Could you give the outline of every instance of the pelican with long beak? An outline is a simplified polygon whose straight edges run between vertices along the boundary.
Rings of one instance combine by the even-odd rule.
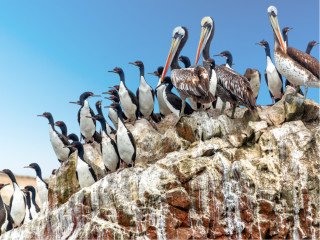
[[[268,14],[270,22],[274,35],[275,44],[274,45],[274,58],[276,65],[277,69],[287,80],[293,84],[300,86],[305,86],[305,98],[307,94],[308,87],[320,87],[319,73],[320,65],[318,60],[311,56],[292,47],[287,47],[282,37],[278,21],[278,15],[277,8],[271,5],[268,9]]]
[[[203,64],[207,70],[210,74],[210,84],[215,83],[216,90],[215,92],[216,96],[220,98],[224,102],[229,102],[234,104],[234,105],[231,117],[233,118],[234,116],[236,105],[242,105],[248,107],[248,109],[253,110],[255,109],[255,99],[248,80],[233,70],[229,68],[222,66],[215,65],[214,60],[213,62],[209,55],[210,46],[214,33],[214,23],[211,17],[204,17],[201,22],[201,33],[195,62],[197,65],[201,52],[203,56]],[[222,114],[225,108],[225,103],[222,108],[221,112]]]
[[[188,38],[188,30],[184,27],[176,27],[173,32],[172,36],[173,38],[168,57],[165,66],[164,70],[161,77],[161,81],[162,83],[169,67],[171,67],[171,79],[172,83],[179,93],[182,100],[182,106],[180,118],[184,115],[185,102],[186,98],[190,97],[196,102],[203,103],[201,104],[211,103],[216,98],[209,92],[209,76],[205,68],[201,66],[199,66],[181,69],[178,62],[178,57]]]

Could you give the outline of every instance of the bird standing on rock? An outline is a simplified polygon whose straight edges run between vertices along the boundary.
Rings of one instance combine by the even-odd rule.
[[[41,115],[37,115],[39,116],[47,118],[49,122],[49,129],[50,141],[52,145],[54,151],[58,159],[58,160],[61,164],[66,161],[68,160],[68,155],[69,157],[70,150],[66,148],[64,148],[64,146],[69,144],[68,139],[63,135],[56,131],[54,127],[54,121],[51,113],[50,112],[46,112]]]
[[[163,93],[165,90],[166,86],[162,84],[161,83],[161,76],[163,71],[163,67],[161,65],[157,70],[152,73],[148,73],[150,74],[158,77],[159,79],[157,86],[155,90],[155,94],[158,100],[159,108],[160,113],[162,118],[163,118],[168,115],[171,114],[171,111],[166,104],[166,103],[163,97]]]
[[[84,139],[85,143],[93,143],[94,140],[98,142],[98,144],[101,140],[101,136],[96,132],[96,123],[95,119],[87,118],[87,116],[94,116],[94,113],[92,109],[91,109],[87,100],[90,97],[100,97],[100,95],[95,95],[91,92],[85,92],[80,95],[80,103],[81,107],[78,112],[78,120],[80,127],[81,135]],[[78,102],[69,102],[72,103],[78,104]]]
[[[173,113],[178,117],[182,116],[181,115],[182,107],[182,101],[178,96],[171,92],[173,85],[171,81],[170,77],[166,76],[163,80],[163,86],[164,84],[168,84],[166,87],[164,92],[163,93],[163,98],[166,104],[172,113]],[[192,109],[190,105],[186,102],[186,104],[184,110],[184,114],[188,114],[186,115],[192,114],[194,110]],[[175,124],[174,122],[173,126]]]
[[[257,99],[260,87],[261,77],[261,76],[260,72],[256,69],[247,68],[245,74],[243,76],[247,78],[250,83],[251,88],[253,92],[253,96]]]
[[[24,188],[24,189],[26,193],[29,193],[29,197],[30,197],[30,193],[32,194],[30,200],[30,206],[29,210],[31,215],[31,219],[35,219],[38,215],[40,213],[40,209],[36,202],[36,192],[34,187],[30,185],[29,185]]]
[[[98,114],[102,116],[105,119],[103,114],[102,111],[101,105],[102,101],[100,100],[101,101],[97,101],[95,105],[96,105],[96,107]],[[109,135],[113,133],[114,131],[114,130],[107,122],[106,120],[105,123],[106,130]],[[102,135],[101,131],[100,134],[101,135]]]
[[[24,221],[26,212],[26,201],[25,196],[23,192],[20,188],[13,173],[9,169],[5,169],[1,171],[0,172],[1,173],[7,174],[10,179],[11,179],[13,186],[14,192],[10,200],[10,214],[13,220],[13,223],[14,227],[18,227],[22,225]]]
[[[182,102],[181,114],[177,123],[178,123],[181,118],[184,114],[184,110],[186,103],[186,98],[189,97],[193,99],[194,101],[202,104],[214,102],[215,98],[209,91],[209,76],[205,68],[201,66],[197,66],[192,68],[187,68],[181,69],[178,63],[178,57],[186,42],[188,38],[188,30],[184,27],[176,27],[173,32],[172,37],[172,42],[167,59],[164,70],[162,74],[161,81],[163,82],[165,76],[169,66],[171,67],[171,80],[173,84],[177,90],[181,98]]]
[[[72,148],[76,148],[78,151],[78,158],[76,168],[76,176],[80,186],[80,188],[88,187],[95,183],[97,180],[96,174],[95,173],[92,168],[84,159],[84,149],[81,143],[77,141],[75,142],[74,142],[70,145],[69,145],[65,147]]]
[[[113,108],[117,111],[118,115],[118,127],[116,135],[116,141],[119,154],[120,158],[121,159],[123,163],[123,168],[125,163],[134,167],[136,155],[136,146],[134,138],[131,132],[128,130],[123,121],[121,112],[121,108],[119,103],[113,103],[107,107],[112,108]]]
[[[283,40],[280,30],[278,20],[278,15],[277,8],[271,5],[268,9],[268,15],[273,32],[275,44],[274,45],[274,58],[276,65],[277,69],[289,82],[298,86],[305,86],[305,92],[304,97],[306,97],[308,91],[308,87],[314,87],[319,88],[320,86],[319,71],[320,73],[320,65],[318,60],[308,54],[291,47],[287,47]]]
[[[120,102],[123,108],[124,113],[128,119],[127,121],[132,121],[133,125],[138,117],[138,112],[139,104],[137,99],[133,92],[128,89],[125,84],[125,78],[124,73],[122,69],[118,67],[117,67],[110,71],[108,71],[119,74],[120,78],[119,96]]]
[[[261,47],[265,48],[267,64],[267,68],[265,70],[265,78],[267,85],[268,86],[270,95],[272,99],[272,103],[277,102],[280,100],[283,95],[283,82],[281,74],[279,73],[277,69],[274,65],[271,59],[269,43],[263,40],[256,44],[263,46]]]
[[[142,115],[145,118],[150,120],[151,115],[153,114],[154,104],[154,91],[146,81],[144,75],[144,65],[142,61],[137,61],[128,64],[131,64],[138,67],[140,72],[140,84],[138,89],[137,90],[136,94],[139,105],[138,110]]]
[[[35,170],[36,172],[36,181],[37,189],[40,201],[43,207],[48,201],[48,184],[43,180],[42,175],[41,169],[39,165],[36,163],[32,163],[28,165],[30,166],[23,167],[26,168],[30,168]]]
[[[101,123],[102,130],[101,133],[102,138],[101,147],[101,152],[105,167],[107,171],[108,172],[112,172],[119,168],[119,161],[120,157],[118,151],[116,143],[113,140],[109,135],[106,128],[106,121],[105,119],[102,115],[98,114],[100,115],[95,115],[94,118]],[[116,134],[116,131],[112,132]]]

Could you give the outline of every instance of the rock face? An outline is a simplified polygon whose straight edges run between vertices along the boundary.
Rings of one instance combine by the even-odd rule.
[[[52,198],[49,211],[31,222],[9,232],[0,237],[11,239],[77,239],[202,239],[319,239],[320,211],[319,179],[320,163],[320,150],[319,103],[290,96],[285,98],[271,107],[260,107],[257,112],[252,114],[244,109],[237,109],[236,120],[225,116],[217,116],[213,113],[198,112],[181,120],[176,128],[169,126],[174,117],[170,116],[167,120],[154,127],[144,120],[138,120],[135,126],[128,125],[137,142],[137,167],[109,174],[90,187],[78,191],[74,182],[74,156],[60,169],[57,175],[51,177],[49,185]],[[75,186],[74,191],[69,191],[71,185]]]

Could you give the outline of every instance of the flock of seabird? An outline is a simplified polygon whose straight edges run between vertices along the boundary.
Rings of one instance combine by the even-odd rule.
[[[108,94],[107,99],[112,100],[109,110],[108,116],[115,127],[110,126],[103,115],[101,101],[96,102],[97,115],[90,107],[87,98],[100,96],[88,91],[80,95],[79,101],[71,102],[80,106],[78,117],[81,135],[80,140],[76,134],[68,134],[66,124],[62,121],[54,122],[52,114],[48,112],[38,115],[49,120],[49,132],[51,144],[56,155],[61,164],[68,161],[70,154],[77,151],[78,158],[76,166],[76,175],[81,188],[90,186],[98,180],[90,164],[85,159],[84,148],[81,142],[82,138],[85,145],[95,142],[99,144],[106,172],[110,173],[119,170],[122,162],[122,169],[126,165],[134,168],[136,156],[136,144],[133,136],[126,126],[126,122],[134,124],[137,119],[144,118],[153,123],[157,123],[170,114],[174,114],[180,119],[183,115],[187,115],[197,111],[205,111],[214,108],[220,109],[222,115],[225,108],[231,106],[233,119],[236,107],[240,105],[246,107],[251,111],[255,111],[257,98],[260,86],[261,73],[256,69],[247,69],[244,75],[239,74],[233,68],[232,55],[228,50],[213,56],[220,56],[226,58],[226,63],[220,66],[215,64],[209,53],[211,41],[214,35],[215,27],[213,19],[209,17],[204,17],[201,22],[201,33],[198,47],[196,52],[195,65],[191,66],[190,58],[183,56],[179,56],[188,39],[188,30],[184,27],[177,27],[173,30],[171,47],[164,67],[160,67],[150,74],[158,77],[159,81],[155,90],[146,82],[144,65],[142,61],[131,62],[132,65],[138,67],[140,75],[140,85],[135,94],[126,87],[124,71],[119,66],[108,72],[116,73],[120,78],[120,84],[109,88],[104,94]],[[273,103],[279,101],[283,95],[283,77],[287,79],[287,83],[295,87],[305,86],[305,98],[309,86],[319,88],[319,62],[310,55],[311,48],[318,44],[314,41],[310,42],[305,53],[288,46],[288,35],[289,27],[284,28],[281,34],[278,22],[278,12],[274,6],[270,6],[267,11],[274,36],[274,57],[275,65],[272,61],[269,44],[264,39],[257,44],[265,48],[267,66],[265,72],[265,77]],[[33,219],[46,207],[48,200],[48,184],[43,180],[40,166],[36,163],[32,163],[25,167],[36,171],[36,190],[31,186],[27,186],[23,189],[20,188],[13,173],[9,169],[5,169],[0,172],[6,174],[12,181],[14,192],[11,198],[9,207],[4,203],[0,194],[0,224],[2,233]],[[160,113],[154,113],[154,94],[158,100]],[[35,200],[37,191],[42,207],[41,211]],[[101,124],[101,132],[96,132],[96,120]],[[174,86],[178,92],[180,97],[172,92]],[[198,64],[201,54],[203,62],[202,66]],[[165,76],[170,66],[171,76]],[[10,184],[0,184],[1,189]],[[184,69],[179,64],[179,60],[184,64]],[[57,131],[55,127],[60,127],[61,133]],[[56,169],[51,173],[56,175]],[[187,97],[190,104],[186,102]]]

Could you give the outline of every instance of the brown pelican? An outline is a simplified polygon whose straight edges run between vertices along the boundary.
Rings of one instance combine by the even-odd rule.
[[[274,57],[277,69],[280,73],[282,75],[287,78],[290,83],[301,86],[305,86],[305,98],[307,94],[308,87],[320,87],[319,72],[320,66],[319,62],[313,57],[305,53],[293,48],[286,46],[281,35],[278,20],[278,13],[276,7],[270,6],[268,9],[268,14],[270,22],[274,35],[275,44],[274,45]]]
[[[209,73],[215,73],[217,79],[216,92],[216,96],[220,97],[222,101],[226,102],[228,101],[233,104],[232,118],[233,118],[235,110],[237,104],[246,106],[251,110],[255,109],[255,99],[249,83],[247,79],[233,70],[227,67],[215,65],[214,61],[209,57],[209,50],[211,42],[214,32],[214,26],[213,21],[211,17],[204,17],[201,22],[201,32],[200,39],[196,56],[195,64],[197,64],[202,51],[203,59],[203,63],[205,67]],[[225,104],[221,111],[223,113]]]
[[[261,77],[261,76],[260,72],[256,69],[247,68],[246,71],[243,76],[247,78],[250,83],[250,85],[254,95],[253,95],[255,99],[257,99],[260,87]]]
[[[180,118],[184,115],[185,101],[188,96],[195,101],[203,104],[207,103],[211,103],[215,98],[209,91],[209,76],[205,68],[201,66],[196,66],[191,68],[187,68],[181,69],[178,63],[178,57],[188,38],[188,30],[184,27],[176,27],[173,32],[173,38],[169,53],[161,79],[162,83],[170,64],[171,70],[171,80],[181,97],[182,101],[182,106]]]

